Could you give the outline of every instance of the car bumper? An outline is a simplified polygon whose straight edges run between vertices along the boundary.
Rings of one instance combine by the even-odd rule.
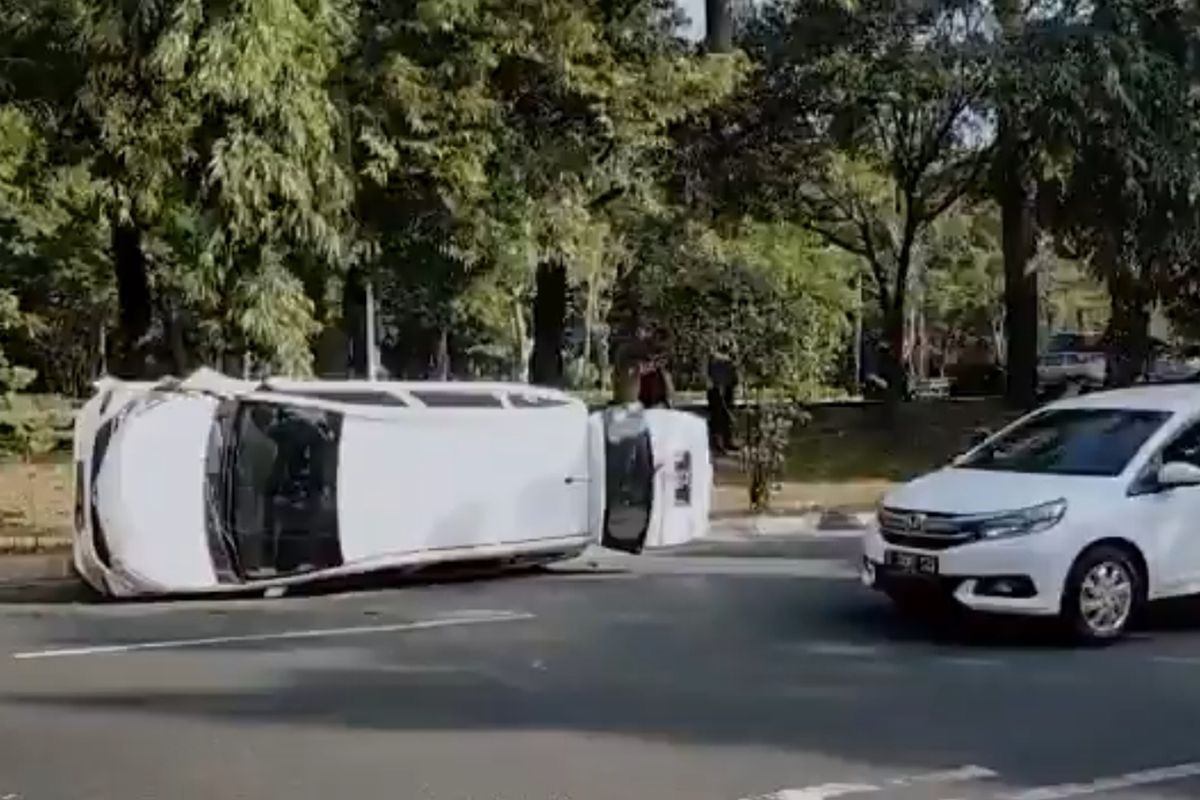
[[[878,589],[907,588],[930,590],[952,595],[963,607],[980,612],[1046,616],[1059,614],[1068,565],[1060,565],[1055,553],[1035,539],[1027,537],[967,544],[945,550],[920,550],[892,545],[886,542],[876,527],[864,533],[861,575],[864,584]],[[885,565],[887,550],[937,557],[939,571],[933,576],[902,576]],[[1008,596],[986,593],[989,585],[1002,578],[1028,580],[1032,585],[1030,596]]]
[[[130,574],[117,562],[111,568],[105,565],[98,555],[88,532],[81,533],[76,531],[72,551],[72,559],[76,574],[86,583],[102,595],[117,598],[130,598],[162,592],[156,585],[140,577]]]

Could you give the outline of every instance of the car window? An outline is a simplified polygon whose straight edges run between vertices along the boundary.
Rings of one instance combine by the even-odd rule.
[[[301,397],[353,405],[404,407],[408,406],[401,398],[389,392],[383,391],[348,389],[308,389],[278,388],[265,385],[259,390],[279,395]]]
[[[229,490],[230,520],[239,563],[244,575],[250,578],[304,571],[337,565],[341,562],[337,514],[337,475],[342,416],[322,409],[247,401],[239,406],[233,439],[232,470]]]
[[[1036,415],[996,438],[957,465],[973,469],[1042,474],[1118,476],[1142,446],[1171,416],[1168,412],[1126,409],[1075,408],[1049,410]]]
[[[415,390],[410,393],[426,407],[458,408],[501,408],[503,403],[493,394],[481,392],[460,392],[441,390],[436,391],[422,390]]]
[[[561,399],[535,395],[530,395],[519,393],[510,393],[508,396],[511,405],[515,408],[531,408],[552,407],[566,405],[567,401]]]
[[[1188,428],[1175,439],[1164,449],[1161,459],[1161,463],[1178,462],[1184,462],[1200,467],[1200,424],[1195,424]]]

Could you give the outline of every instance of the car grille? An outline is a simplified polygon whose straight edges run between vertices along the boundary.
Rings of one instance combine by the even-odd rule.
[[[972,542],[978,537],[973,524],[979,518],[972,516],[883,508],[879,513],[878,518],[881,535],[889,544],[926,550],[943,550]]]

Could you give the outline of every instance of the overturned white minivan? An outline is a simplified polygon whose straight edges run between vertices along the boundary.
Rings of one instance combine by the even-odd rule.
[[[263,589],[340,576],[461,561],[533,564],[574,557],[591,543],[629,552],[681,544],[706,533],[713,476],[704,419],[684,412],[617,407],[590,414],[582,402],[563,392],[521,384],[271,380],[245,382],[203,369],[185,379],[140,384],[105,378],[78,416],[75,428],[75,568],[92,587],[111,596],[201,593]]]

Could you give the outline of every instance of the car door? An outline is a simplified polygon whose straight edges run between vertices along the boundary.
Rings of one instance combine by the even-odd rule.
[[[1154,478],[1162,464],[1173,462],[1186,462],[1200,467],[1200,421],[1193,421],[1165,444],[1157,454],[1150,459],[1131,489],[1133,518],[1126,522],[1129,534],[1142,548],[1148,561],[1156,593],[1176,594],[1200,592],[1200,486],[1158,487]]]
[[[591,490],[589,507],[592,531],[604,548],[638,554],[644,549],[653,516],[655,465],[651,434],[646,414],[639,405],[611,407],[593,415],[590,421],[591,433]]]

